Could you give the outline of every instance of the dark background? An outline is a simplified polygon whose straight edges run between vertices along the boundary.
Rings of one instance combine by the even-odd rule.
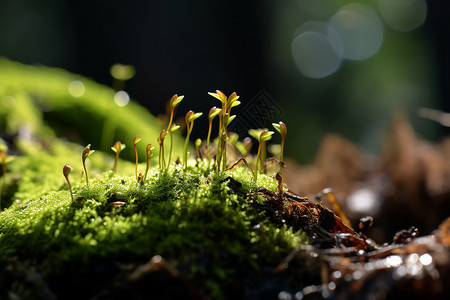
[[[219,88],[227,94],[236,91],[244,103],[234,111],[239,117],[245,105],[261,95],[275,102],[281,110],[266,117],[264,127],[282,119],[288,126],[287,154],[301,162],[306,162],[312,159],[322,136],[328,132],[336,132],[357,143],[370,152],[377,152],[384,133],[387,129],[394,113],[403,112],[409,117],[419,134],[428,139],[438,140],[449,132],[445,128],[428,120],[417,118],[417,108],[424,106],[450,111],[448,83],[450,76],[450,40],[449,6],[446,0],[428,1],[428,15],[424,24],[411,32],[396,32],[384,24],[384,42],[379,52],[363,62],[344,61],[338,72],[322,79],[305,78],[296,68],[291,55],[291,42],[296,28],[310,19],[326,20],[341,6],[351,2],[368,3],[368,1],[331,1],[316,15],[306,14],[298,4],[302,1],[121,1],[83,0],[79,1],[33,0],[0,1],[0,56],[28,64],[42,64],[66,69],[86,76],[106,85],[111,85],[110,66],[118,62],[135,66],[137,75],[126,83],[125,90],[155,115],[164,114],[166,101],[175,93],[186,95],[179,109],[178,116],[182,116],[188,109],[206,112],[219,102],[206,94]],[[203,126],[197,126],[194,135],[205,136],[206,118]],[[377,11],[376,0],[370,5]],[[392,90],[401,91],[389,95]]]

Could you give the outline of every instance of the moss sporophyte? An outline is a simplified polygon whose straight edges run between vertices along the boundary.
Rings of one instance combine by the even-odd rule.
[[[138,136],[136,136],[133,140],[133,146],[135,151],[136,161],[135,168],[135,172],[136,180],[139,181],[138,178],[138,174],[137,170],[138,164],[138,153],[137,149],[136,144],[141,141],[141,138]]]
[[[158,144],[160,145],[159,158],[159,164],[160,170],[161,170],[165,169],[165,165],[164,148],[164,140],[167,134],[167,132],[164,128],[157,139]]]
[[[149,168],[150,159],[152,155],[152,149],[153,151],[154,147],[153,148],[150,142],[146,147],[146,167],[145,174],[143,178],[143,182],[147,181],[146,180]]]
[[[184,167],[186,170],[187,166],[187,156],[189,140],[190,135],[193,129],[194,123],[195,120],[200,117],[203,113],[194,113],[191,109],[186,115],[185,117],[186,127],[187,128],[185,144],[184,149],[184,154],[183,161]]]
[[[221,90],[216,90],[216,93],[209,92],[208,94],[219,100],[222,104],[222,108],[219,113],[219,135],[218,133],[219,140],[219,144],[217,145],[216,162],[217,169],[220,171],[220,167],[222,163],[222,169],[225,170],[227,165],[226,148],[226,142],[228,139],[227,126],[233,121],[236,116],[231,114],[231,108],[237,106],[242,102],[238,101],[239,97],[234,91],[228,98]]]
[[[73,194],[72,189],[69,178],[69,174],[72,172],[73,168],[68,164],[66,164],[63,168],[63,174],[68,184],[71,197],[71,198],[73,202],[74,198]]]
[[[285,141],[287,133],[287,126],[281,121],[278,123],[272,123],[273,127],[280,133],[281,137],[281,142],[280,161],[280,170],[279,172],[281,176],[282,176],[284,164],[283,156]]]
[[[83,168],[85,173],[86,185],[89,186],[89,181],[88,174],[86,166],[86,160],[89,156],[95,152],[95,150],[91,150],[91,146],[89,143],[84,149],[82,153],[82,160]]]
[[[111,149],[114,153],[115,151],[115,161],[113,171],[115,173],[117,173],[117,167],[119,159],[119,156],[120,152],[126,148],[126,145],[121,143],[120,141],[116,141],[113,147],[111,147]]]
[[[267,141],[269,141],[274,133],[273,131],[269,131],[266,129],[261,130],[257,130],[251,129],[250,131],[249,129],[249,134],[256,138],[259,142],[257,154],[255,165],[254,177],[255,183],[257,180],[259,166],[261,163],[261,154],[263,146]]]

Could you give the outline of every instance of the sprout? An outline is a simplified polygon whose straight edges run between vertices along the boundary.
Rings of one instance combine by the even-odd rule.
[[[197,138],[195,142],[196,151],[197,157],[201,158],[200,157],[200,154],[199,149],[202,143],[202,140],[199,138]]]
[[[184,96],[179,96],[176,94],[172,96],[172,97],[169,101],[170,110],[171,110],[169,121],[169,123],[166,131],[169,131],[171,126],[172,126],[172,122],[175,108],[184,98]]]
[[[126,145],[121,143],[120,141],[116,141],[116,142],[113,147],[110,148],[116,153],[115,160],[114,168],[113,170],[115,174],[117,172],[117,168],[119,156],[120,152],[126,148]]]
[[[91,150],[90,148],[91,146],[89,143],[85,148],[82,153],[82,162],[85,174],[86,181],[86,185],[89,186],[89,182],[88,173],[86,167],[86,163],[85,165],[86,160],[91,154],[95,152],[95,150]]]
[[[284,162],[283,159],[283,155],[285,140],[287,133],[287,127],[281,120],[278,124],[276,123],[272,123],[273,127],[281,134],[281,143],[280,162],[281,163],[280,170],[280,174],[282,177],[283,166]]]
[[[208,166],[209,164],[211,159],[210,152],[210,138],[212,126],[213,119],[221,112],[221,109],[218,108],[214,106],[214,107],[211,108],[208,115],[209,122],[209,126],[206,143],[207,147],[208,162]]]
[[[66,180],[68,184],[72,201],[74,200],[74,198],[70,182],[68,177],[71,172],[72,172],[73,168],[68,164],[66,164],[63,168],[63,174],[66,179]]]
[[[255,167],[254,177],[255,183],[257,180],[258,170],[260,163],[262,145],[266,142],[271,139],[271,138],[274,133],[273,131],[263,130],[257,130],[251,129],[250,131],[249,129],[249,134],[253,136],[257,135],[259,137],[257,138],[259,143],[257,155]],[[259,132],[259,135],[256,134]]]
[[[163,129],[160,134],[161,135],[157,138],[157,142],[158,142],[160,146],[159,161],[159,165],[161,170],[163,170],[165,167],[164,149],[164,140],[167,133],[168,132],[164,129]]]
[[[141,141],[141,138],[138,136],[136,136],[133,140],[133,144],[135,152],[136,160],[135,168],[135,172],[136,180],[138,180],[138,175],[137,171],[138,163],[138,154],[136,144]]]
[[[171,161],[172,152],[173,144],[173,132],[179,129],[180,127],[180,126],[173,123],[170,128],[169,133],[170,131],[170,136],[171,142],[169,152],[169,157],[167,166],[167,170],[169,168]]]
[[[174,124],[172,124],[173,117],[175,108],[184,98],[184,96],[179,96],[176,94],[172,96],[172,97],[169,101],[170,112],[170,116],[168,126],[166,130],[168,132],[170,132],[171,138],[171,143],[169,153],[169,158],[167,166],[167,170],[169,168],[171,160],[171,157],[173,145],[173,132],[179,128],[180,127],[175,125],[176,128],[174,128]],[[165,165],[165,161],[163,164]]]
[[[146,147],[146,156],[147,160],[146,167],[145,176],[144,174],[143,182],[145,182],[149,168],[149,162],[152,155],[152,149],[153,151],[154,147],[153,148],[150,142]]]
[[[220,169],[220,163],[222,160],[223,168],[224,170],[227,164],[226,151],[226,138],[222,138],[223,134],[227,135],[227,127],[231,121],[236,117],[234,116],[230,116],[231,108],[236,106],[240,104],[239,97],[235,92],[233,93],[227,98],[224,93],[219,90],[216,90],[216,93],[207,93],[222,102],[222,109],[219,115],[219,144],[217,148],[216,163],[219,171]]]
[[[190,135],[192,131],[194,124],[194,120],[200,117],[203,113],[195,113],[191,110],[186,114],[185,119],[187,130],[187,134],[185,142],[184,151],[184,159],[183,161],[185,170],[187,167],[187,151],[189,140]]]

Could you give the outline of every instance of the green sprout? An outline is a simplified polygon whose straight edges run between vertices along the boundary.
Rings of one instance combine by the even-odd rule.
[[[217,148],[216,162],[218,170],[220,170],[220,164],[222,160],[223,169],[225,170],[227,164],[226,151],[226,144],[227,138],[223,138],[227,136],[227,128],[230,123],[236,116],[230,116],[231,108],[242,103],[238,100],[239,96],[234,92],[227,98],[225,94],[219,90],[216,90],[216,93],[207,93],[222,102],[222,107],[221,112],[219,115],[219,144]]]
[[[115,174],[117,172],[117,168],[119,156],[120,152],[126,148],[126,145],[121,143],[120,141],[116,141],[113,147],[111,147],[112,151],[114,151],[116,153],[115,158],[115,162],[113,171],[114,171]]]
[[[135,168],[135,172],[136,180],[138,180],[138,174],[137,170],[138,164],[138,154],[136,144],[141,141],[141,138],[138,136],[136,136],[133,140],[133,144],[135,152],[136,160]]]
[[[283,156],[285,140],[287,133],[287,127],[281,120],[278,124],[276,123],[272,123],[273,127],[281,134],[281,143],[280,162],[281,166],[280,167],[280,175],[282,176],[284,160],[283,162]]]
[[[191,110],[186,114],[185,119],[187,131],[187,133],[184,148],[184,157],[183,161],[185,170],[187,167],[187,152],[189,141],[190,135],[193,129],[194,124],[194,120],[200,117],[203,113],[195,113]]]
[[[250,131],[249,129],[249,134],[257,139],[259,143],[257,154],[256,163],[255,162],[254,180],[256,183],[258,173],[259,165],[261,164],[260,159],[261,161],[261,154],[263,146],[268,141],[269,141],[274,133],[273,131],[269,131],[266,129],[262,130],[258,130],[252,129]]]
[[[197,138],[195,142],[196,152],[198,158],[200,158],[200,154],[199,149],[202,143],[202,140],[199,138]]]
[[[212,123],[214,118],[221,112],[221,109],[220,109],[215,106],[211,108],[208,115],[209,122],[209,126],[206,143],[207,148],[208,162],[208,166],[210,163],[211,158],[210,151],[210,139],[212,127]]]
[[[179,129],[180,127],[180,126],[173,123],[170,128],[169,130],[171,142],[169,152],[169,157],[167,166],[167,170],[169,168],[171,161],[172,152],[173,144],[173,132]]]
[[[173,95],[169,102],[170,110],[171,110],[170,115],[168,126],[166,131],[169,131],[171,126],[172,126],[172,122],[175,108],[184,98],[184,96],[179,96],[176,94],[174,95]]]
[[[150,142],[146,147],[146,156],[147,160],[146,167],[145,176],[144,174],[143,182],[145,182],[148,173],[149,167],[149,165],[150,159],[152,155],[152,149],[153,151],[154,147],[153,148]]]
[[[179,96],[176,94],[171,97],[171,98],[168,103],[170,108],[170,114],[168,126],[166,130],[166,132],[170,132],[171,138],[171,143],[169,153],[169,160],[167,164],[167,169],[169,168],[171,160],[173,145],[173,132],[179,128],[180,127],[173,124],[172,124],[174,113],[176,107],[184,98],[184,96]],[[165,166],[165,161],[164,164]]]
[[[168,132],[164,129],[163,129],[160,134],[161,135],[157,138],[157,142],[158,142],[160,146],[159,159],[159,165],[161,170],[163,170],[165,167],[164,148],[164,140],[167,133]]]
[[[68,184],[72,201],[74,200],[74,198],[70,182],[68,177],[71,172],[72,172],[73,168],[68,164],[66,164],[63,168],[63,174],[66,179],[66,180]]]
[[[91,146],[89,143],[85,148],[82,153],[82,162],[85,174],[86,181],[86,185],[89,186],[89,181],[88,174],[85,162],[86,162],[86,160],[91,154],[95,152],[95,150],[91,150]]]

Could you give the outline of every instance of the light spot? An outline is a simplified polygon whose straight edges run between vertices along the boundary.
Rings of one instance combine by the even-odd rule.
[[[281,300],[290,300],[292,299],[292,295],[290,293],[283,291],[281,291],[278,295],[278,299]]]
[[[422,25],[425,22],[427,14],[427,4],[425,0],[379,0],[379,9],[382,16],[385,22],[393,29],[399,31],[406,32],[411,31]]]
[[[332,277],[335,279],[340,279],[342,275],[340,271],[335,271],[332,273]]]
[[[70,82],[68,86],[68,91],[71,96],[76,97],[80,97],[84,95],[85,91],[85,87],[83,83],[84,82],[78,81],[80,80],[77,80]]]
[[[421,263],[425,266],[427,266],[431,264],[433,260],[431,255],[430,255],[427,253],[420,256],[420,259],[419,259]]]
[[[129,95],[124,91],[119,91],[115,94],[114,98],[114,102],[120,107],[123,107],[127,105],[129,103],[130,99]]]
[[[334,28],[335,31],[329,31],[330,40],[334,42],[342,43],[343,51],[343,58],[351,60],[361,60],[369,58],[378,52],[382,44],[384,32],[383,31],[383,26],[379,18],[373,9],[365,5],[353,3],[344,6],[333,16],[331,18],[329,22],[330,28]]]
[[[339,53],[338,43],[332,43],[328,36],[329,29],[327,24],[320,22],[308,22],[299,28],[296,32],[296,36],[292,42],[291,49],[293,58],[297,67],[304,76],[311,78],[323,78],[332,74],[337,71],[341,64],[342,60],[341,56]]]
[[[123,81],[131,79],[135,74],[135,70],[134,66],[130,65],[126,65],[118,63],[117,63],[112,66],[111,65],[110,73],[112,77],[119,80],[123,80]]]
[[[387,257],[386,258],[386,263],[388,268],[391,267],[397,267],[401,265],[403,261],[401,257],[397,255],[391,255]]]
[[[346,203],[348,208],[355,213],[362,214],[376,214],[380,207],[380,202],[375,192],[367,188],[361,188],[356,191],[352,194],[346,199]]]

